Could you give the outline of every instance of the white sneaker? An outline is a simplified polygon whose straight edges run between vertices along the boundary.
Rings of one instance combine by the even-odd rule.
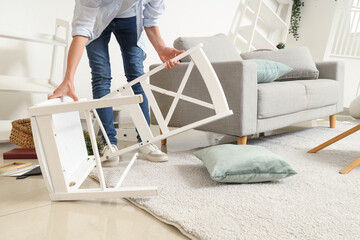
[[[148,145],[141,147],[140,150],[141,154],[148,160],[154,162],[164,162],[168,161],[168,157],[167,154],[163,153],[156,145],[152,144],[148,144]]]
[[[101,165],[104,167],[113,167],[118,165],[119,163],[119,156],[115,156],[107,160],[102,161]],[[114,151],[118,151],[118,149],[116,145],[112,145],[109,147],[110,146],[106,145],[103,150],[103,156],[107,155],[113,152]],[[114,150],[112,152],[110,149],[110,147]]]

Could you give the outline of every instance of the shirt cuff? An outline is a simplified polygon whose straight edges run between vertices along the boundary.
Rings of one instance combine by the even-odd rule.
[[[144,18],[143,22],[143,26],[146,27],[160,26],[159,25],[159,18],[155,18],[149,19]]]
[[[90,42],[91,39],[92,40],[94,36],[92,31],[89,30],[85,28],[74,28],[72,31],[72,37],[77,36],[81,36],[88,37]]]

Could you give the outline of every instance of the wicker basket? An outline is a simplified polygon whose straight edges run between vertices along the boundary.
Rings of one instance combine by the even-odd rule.
[[[12,128],[10,138],[10,142],[11,142],[23,148],[34,148],[33,136],[32,135],[30,119],[28,118],[26,119],[22,119],[16,120],[12,122]]]

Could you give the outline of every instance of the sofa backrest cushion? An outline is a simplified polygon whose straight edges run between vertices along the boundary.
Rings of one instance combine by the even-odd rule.
[[[261,51],[242,53],[241,56],[244,60],[255,59],[263,59],[270,60],[282,63],[294,69],[276,80],[299,80],[314,79],[318,79],[319,75],[319,72],[313,60],[309,50],[307,47],[296,47],[294,48],[290,48],[278,50],[270,51]]]
[[[174,47],[180,50],[187,50],[195,46],[200,43],[203,43],[203,50],[206,55],[211,62],[218,62],[231,61],[242,60],[239,53],[235,47],[229,39],[225,34],[218,34],[213,36],[207,37],[181,37],[177,38],[174,42]],[[189,62],[191,57],[187,57],[183,59],[182,58],[182,62]]]

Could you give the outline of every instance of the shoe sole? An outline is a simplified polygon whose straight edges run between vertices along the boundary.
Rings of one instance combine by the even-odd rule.
[[[105,161],[104,161],[101,163],[102,167],[114,167],[119,165],[119,160],[107,160]]]
[[[166,162],[169,160],[167,159],[163,159],[151,158],[151,157],[149,158],[146,154],[140,153],[139,152],[138,158],[140,159],[147,160],[151,162]]]

